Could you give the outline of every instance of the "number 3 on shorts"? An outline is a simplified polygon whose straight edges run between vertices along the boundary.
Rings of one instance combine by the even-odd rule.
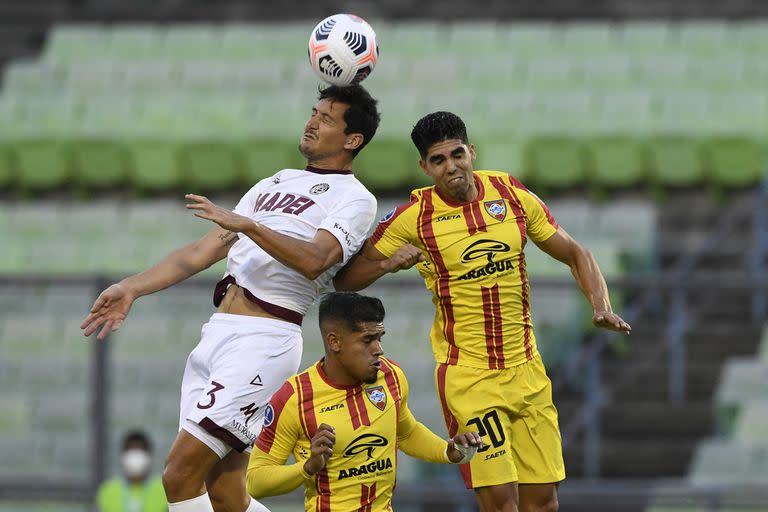
[[[484,443],[484,446],[478,449],[478,453],[485,451],[491,447],[497,448],[503,445],[506,438],[503,430],[496,410],[491,410],[485,414],[482,418],[478,417],[473,418],[467,421],[466,425],[470,426],[474,425],[477,429],[478,433],[482,438],[488,436],[491,443]]]
[[[202,409],[208,409],[212,407],[215,403],[216,399],[215,394],[218,390],[224,389],[225,386],[215,381],[211,382],[213,388],[206,393],[210,398],[209,402],[206,404],[197,403],[197,408]]]

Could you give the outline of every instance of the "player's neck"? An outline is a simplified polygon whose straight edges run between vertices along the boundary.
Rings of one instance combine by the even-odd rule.
[[[345,387],[361,385],[361,381],[351,376],[346,372],[341,364],[333,358],[329,358],[326,356],[320,363],[320,369],[324,372],[327,379],[337,386],[341,386]]]
[[[346,161],[346,159],[334,158],[326,158],[328,159],[308,160],[307,163],[307,167],[312,167],[317,169],[330,170],[344,170],[349,171],[352,167],[351,168],[352,161]]]

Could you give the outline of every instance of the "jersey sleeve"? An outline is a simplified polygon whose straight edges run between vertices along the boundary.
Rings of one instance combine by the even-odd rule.
[[[535,194],[531,192],[520,182],[516,178],[509,176],[512,186],[521,202],[527,218],[527,225],[526,230],[529,236],[533,241],[538,242],[544,241],[553,235],[559,227],[546,204]]]
[[[295,446],[300,434],[297,400],[293,387],[289,381],[272,397],[265,411],[263,428],[255,444],[250,457],[246,477],[247,490],[251,496],[260,497],[287,493],[299,486],[309,477],[303,469],[304,459],[288,466],[285,463]]]
[[[367,237],[376,215],[376,200],[368,191],[348,201],[340,202],[339,207],[329,213],[318,229],[322,229],[331,233],[339,242],[342,248],[343,254],[342,264],[346,264],[352,256],[358,252]]]
[[[418,207],[415,196],[412,196],[411,202],[398,206],[386,214],[379,222],[373,234],[369,239],[375,249],[388,258],[392,256],[399,248],[408,243],[415,244],[418,235],[416,232],[416,219]]]
[[[446,453],[447,442],[432,432],[415,418],[408,405],[409,386],[405,375],[398,366],[393,365],[399,375],[401,400],[397,428],[398,446],[403,452],[411,456],[428,462],[441,463],[450,463]]]

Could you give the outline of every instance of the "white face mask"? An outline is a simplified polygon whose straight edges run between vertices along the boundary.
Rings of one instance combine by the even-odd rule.
[[[149,453],[141,449],[129,449],[122,454],[121,459],[121,464],[124,474],[129,478],[135,478],[143,476],[147,474],[151,465],[151,458]]]

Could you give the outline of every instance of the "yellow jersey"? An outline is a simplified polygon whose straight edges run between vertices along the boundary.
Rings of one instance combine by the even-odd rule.
[[[376,383],[351,386],[335,384],[325,373],[322,360],[302,373],[289,379],[272,398],[265,411],[264,426],[251,454],[247,477],[249,493],[257,497],[288,492],[303,483],[305,488],[305,510],[315,512],[376,512],[392,510],[391,499],[395,484],[398,448],[411,455],[433,462],[449,463],[446,454],[447,442],[434,434],[416,420],[407,405],[408,383],[400,367],[383,356]],[[333,454],[323,470],[311,477],[304,472],[303,464],[311,456],[311,439],[322,422],[335,428],[336,441]],[[284,464],[291,453],[297,462],[291,466]]]
[[[402,245],[409,243],[421,249],[427,259],[417,267],[427,287],[432,292],[436,313],[430,335],[433,352],[438,363],[493,369],[500,369],[517,365],[530,360],[538,353],[531,319],[529,282],[526,270],[524,249],[528,238],[536,242],[544,241],[556,232],[558,225],[544,203],[513,177],[501,171],[475,171],[474,177],[478,192],[477,199],[468,203],[457,203],[441,195],[435,186],[413,190],[411,201],[391,211],[381,220],[370,241],[377,250],[387,257],[392,256]]]

